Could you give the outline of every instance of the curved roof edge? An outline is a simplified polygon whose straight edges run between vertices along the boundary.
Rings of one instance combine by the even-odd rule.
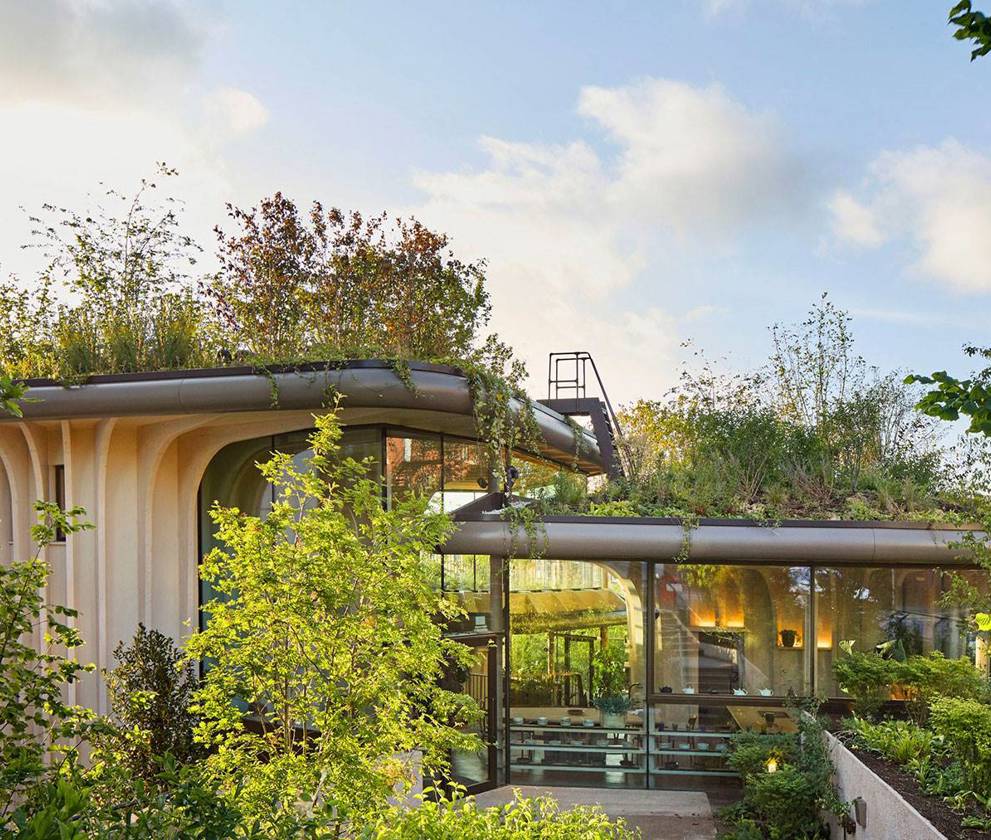
[[[439,548],[442,553],[585,560],[653,560],[670,562],[682,557],[686,562],[719,564],[842,565],[896,565],[901,566],[974,565],[967,552],[954,547],[968,530],[947,528],[901,527],[896,523],[857,523],[857,527],[849,527],[843,522],[828,523],[798,522],[780,527],[730,521],[700,525],[687,530],[679,523],[622,519],[547,521],[537,525],[535,534],[490,515],[458,522],[457,529]]]
[[[424,410],[473,416],[473,406],[465,374],[453,366],[408,362],[412,390],[397,374],[393,363],[379,360],[359,360],[259,369],[242,367],[92,376],[81,385],[63,385],[51,380],[26,380],[30,388],[22,407],[25,420],[113,417],[165,414],[217,413],[268,410],[318,410],[327,407],[331,394],[340,394],[344,406]],[[566,465],[576,464],[584,473],[597,474],[606,471],[596,441],[589,432],[578,447],[573,427],[558,413],[534,401],[532,405],[543,443],[538,455]],[[16,422],[17,418],[2,418],[6,422]],[[520,403],[515,401],[514,410],[520,411]]]

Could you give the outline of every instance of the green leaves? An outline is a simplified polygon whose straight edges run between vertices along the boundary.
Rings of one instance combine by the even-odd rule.
[[[305,465],[281,453],[259,468],[275,489],[276,501],[263,519],[219,506],[211,512],[222,545],[205,558],[200,573],[219,595],[203,607],[210,623],[186,643],[190,658],[211,663],[192,709],[199,716],[196,739],[211,751],[205,763],[226,799],[269,836],[291,836],[290,827],[306,824],[336,826],[381,812],[390,796],[410,785],[413,750],[421,750],[426,771],[443,769],[450,748],[477,750],[481,745],[461,729],[479,713],[471,700],[439,690],[437,682],[447,662],[468,663],[467,649],[444,637],[435,617],[457,614],[455,606],[434,593],[424,559],[453,527],[447,517],[427,511],[425,499],[404,500],[386,509],[378,483],[366,477],[366,465],[338,457],[339,423],[333,414],[318,418]],[[246,730],[242,722],[246,711],[253,724]]]
[[[953,37],[958,40],[969,40],[978,45],[971,51],[971,61],[988,54],[991,50],[991,19],[979,11],[974,11],[971,0],[962,0],[950,10],[948,17],[948,23],[956,27]]]
[[[27,386],[6,376],[0,375],[0,414],[4,413],[19,417],[24,416],[20,404],[27,391]]]
[[[43,836],[59,814],[76,807],[70,788],[53,788],[58,803],[41,806],[37,821],[24,809],[32,803],[28,795],[54,781],[60,767],[73,760],[75,742],[88,730],[92,715],[87,711],[65,703],[62,689],[93,669],[73,659],[72,651],[83,643],[78,633],[68,620],[76,616],[73,610],[46,602],[44,595],[50,569],[40,553],[54,539],[56,528],[70,535],[88,526],[79,519],[83,513],[79,508],[66,514],[50,503],[36,503],[39,520],[33,531],[38,550],[33,559],[0,566],[0,831],[6,830],[14,818],[30,836]],[[38,639],[38,628],[44,625],[47,629],[42,639]]]

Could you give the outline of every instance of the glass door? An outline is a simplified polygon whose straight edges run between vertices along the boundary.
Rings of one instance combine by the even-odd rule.
[[[484,746],[477,752],[454,751],[451,756],[451,778],[457,784],[466,788],[471,795],[495,787],[497,772],[498,673],[497,638],[493,636],[471,638],[459,638],[458,641],[472,648],[473,657],[471,665],[454,676],[452,690],[466,694],[474,699],[483,712],[482,717],[471,726],[471,731],[478,736]]]

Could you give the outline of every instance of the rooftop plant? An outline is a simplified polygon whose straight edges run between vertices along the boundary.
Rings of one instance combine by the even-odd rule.
[[[532,494],[542,498],[543,511],[620,516],[677,516],[689,523],[699,517],[742,517],[771,521],[783,518],[912,519],[973,523],[980,517],[984,502],[969,481],[975,463],[967,460],[970,447],[946,447],[936,421],[914,409],[921,392],[897,373],[882,374],[856,354],[849,316],[824,296],[800,324],[772,326],[772,352],[767,362],[753,372],[722,374],[700,354],[695,370],[683,372],[678,385],[661,398],[639,400],[621,411],[626,477],[588,489],[577,477],[527,476]]]
[[[46,261],[38,276],[26,285],[14,278],[0,284],[0,408],[15,409],[24,389],[15,380],[40,377],[75,383],[93,375],[249,364],[259,370],[315,362],[331,366],[347,359],[376,358],[392,362],[399,377],[412,387],[407,363],[412,360],[451,364],[464,371],[473,396],[479,435],[495,473],[506,472],[506,452],[536,447],[536,424],[523,385],[526,371],[507,345],[485,331],[491,314],[483,261],[466,262],[455,256],[448,238],[415,220],[381,215],[368,217],[313,203],[307,211],[279,192],[247,210],[228,204],[228,226],[217,228],[216,266],[211,272],[200,268],[201,247],[184,231],[181,202],[161,193],[163,182],[178,173],[163,164],[131,197],[110,188],[84,212],[47,204],[31,219],[34,233],[28,247],[38,250]]]

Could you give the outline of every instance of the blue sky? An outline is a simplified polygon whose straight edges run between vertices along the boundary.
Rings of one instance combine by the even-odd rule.
[[[951,39],[942,4],[921,0],[686,0],[580,3],[289,3],[45,0],[0,2],[0,196],[0,268],[29,280],[32,265],[16,247],[28,229],[18,206],[76,202],[100,180],[128,187],[158,159],[178,165],[191,228],[207,245],[227,199],[248,204],[274,190],[349,208],[413,213],[451,234],[462,256],[488,258],[495,328],[518,348],[541,383],[545,354],[554,349],[589,349],[599,360],[615,399],[657,395],[675,379],[687,338],[740,368],[766,356],[770,322],[797,320],[823,290],[852,313],[861,353],[884,368],[966,369],[960,344],[985,340],[991,300],[991,115],[987,106],[991,60],[970,64],[968,48]]]

